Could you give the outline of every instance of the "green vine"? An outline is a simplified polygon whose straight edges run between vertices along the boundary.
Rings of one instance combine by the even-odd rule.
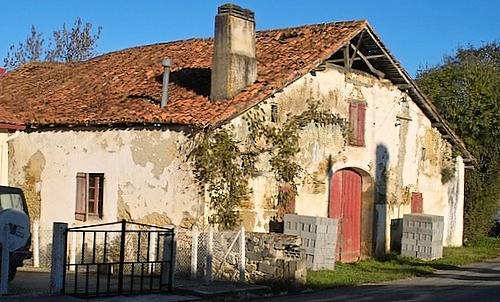
[[[231,130],[223,128],[216,129],[207,129],[197,134],[195,146],[191,151],[189,156],[194,167],[194,174],[196,179],[202,186],[199,194],[204,195],[206,190],[208,193],[209,205],[214,214],[209,217],[209,223],[217,225],[222,229],[230,229],[239,223],[239,214],[235,209],[240,205],[242,201],[248,198],[249,190],[247,178],[255,173],[255,155],[244,151],[239,146],[239,142],[234,139],[234,135]]]
[[[249,136],[254,142],[264,141],[264,147],[259,148],[260,152],[265,152],[269,154],[269,161],[270,167],[278,184],[278,193],[276,198],[278,207],[278,216],[282,216],[281,210],[287,207],[290,201],[294,200],[298,193],[297,188],[298,181],[306,170],[297,162],[296,156],[300,151],[300,132],[312,123],[317,127],[334,126],[340,126],[343,134],[347,136],[347,124],[345,120],[338,115],[322,109],[320,101],[308,100],[308,109],[297,115],[289,115],[285,121],[281,124],[269,123],[262,111],[255,111],[249,114],[247,120],[248,128],[250,133]],[[276,217],[280,220],[283,217]]]
[[[445,160],[442,164],[441,171],[441,180],[443,184],[445,184],[452,180],[455,176],[456,171],[454,159],[453,161],[453,157],[452,159]]]
[[[196,135],[194,146],[189,155],[197,181],[202,184],[200,192],[203,196],[208,192],[209,204],[213,214],[209,218],[209,223],[218,225],[222,229],[232,229],[241,221],[237,209],[249,196],[250,190],[248,184],[248,180],[259,172],[257,165],[260,155],[267,155],[269,166],[278,184],[277,196],[278,216],[282,216],[282,210],[296,197],[298,181],[306,170],[298,162],[296,156],[300,151],[300,132],[312,123],[317,127],[324,127],[330,125],[339,126],[345,137],[347,132],[346,121],[337,115],[320,108],[321,103],[317,101],[308,101],[308,109],[297,115],[289,115],[283,123],[279,124],[273,123],[268,120],[263,109],[253,109],[245,118],[249,132],[245,142],[236,140],[234,131],[230,128],[206,129]]]

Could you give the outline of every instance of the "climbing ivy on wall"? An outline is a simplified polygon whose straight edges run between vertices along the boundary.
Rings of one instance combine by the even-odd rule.
[[[249,136],[255,143],[264,141],[264,147],[260,149],[261,153],[267,153],[269,156],[269,164],[279,187],[278,193],[276,197],[278,208],[286,208],[289,202],[295,198],[297,194],[297,188],[298,182],[304,174],[305,170],[297,161],[296,156],[300,151],[300,132],[312,123],[317,127],[325,127],[329,125],[339,126],[346,137],[347,122],[338,115],[332,113],[328,110],[321,109],[321,101],[307,100],[308,106],[306,110],[299,114],[295,115],[289,115],[285,121],[281,124],[271,123],[267,121],[266,116],[262,111],[255,111],[250,113],[246,119],[250,133]]]
[[[248,196],[250,192],[248,180],[259,172],[256,164],[263,158],[267,159],[269,168],[280,188],[276,197],[277,206],[283,208],[297,195],[297,185],[305,170],[298,162],[296,156],[301,151],[300,144],[300,132],[311,123],[317,127],[324,127],[330,125],[340,127],[345,137],[347,133],[347,122],[338,115],[321,108],[321,102],[309,100],[307,109],[300,114],[290,115],[281,123],[273,123],[267,118],[264,109],[255,109],[249,112],[244,118],[248,131],[248,135],[244,141],[237,141],[233,128],[227,127],[212,129],[205,129],[196,134],[194,140],[194,146],[189,154],[189,159],[192,164],[195,176],[201,186],[200,195],[208,194],[210,208],[213,214],[209,218],[209,223],[218,225],[221,229],[231,229],[239,223],[239,215],[237,209]]]
[[[209,222],[218,226],[222,229],[229,229],[235,226],[239,221],[239,216],[236,208],[248,197],[249,191],[247,177],[253,173],[255,169],[255,155],[249,152],[245,152],[235,138],[232,130],[224,128],[212,129],[210,128],[198,133],[195,138],[196,142],[189,156],[194,169],[194,174],[201,186],[200,194],[204,196],[206,190],[208,195],[210,208],[213,213],[209,218]]]

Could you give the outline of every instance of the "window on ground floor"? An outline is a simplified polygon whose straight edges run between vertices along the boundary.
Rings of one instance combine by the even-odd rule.
[[[104,173],[88,173],[78,172],[76,179],[76,197],[75,218],[76,220],[85,221],[90,217],[102,218],[103,214],[103,200],[104,178]]]

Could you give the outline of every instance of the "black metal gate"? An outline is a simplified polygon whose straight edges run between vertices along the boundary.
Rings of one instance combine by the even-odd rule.
[[[64,294],[85,297],[90,297],[120,295],[129,295],[149,293],[156,293],[172,289],[173,277],[174,249],[174,233],[173,229],[138,223],[124,221],[69,228],[67,233],[66,264],[63,289]]]

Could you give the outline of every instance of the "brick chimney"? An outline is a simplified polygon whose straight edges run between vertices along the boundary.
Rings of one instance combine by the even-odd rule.
[[[256,46],[255,29],[255,20],[253,12],[233,4],[224,4],[218,8],[218,13],[215,19],[214,53],[212,65],[211,84],[211,99],[216,100],[229,99],[233,97],[247,86],[255,82],[257,75],[257,65],[255,51]]]

